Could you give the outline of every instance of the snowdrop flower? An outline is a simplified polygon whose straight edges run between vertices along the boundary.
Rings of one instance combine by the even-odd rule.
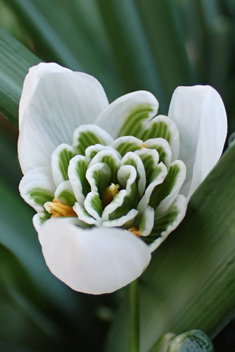
[[[188,200],[201,182],[217,162],[222,152],[227,129],[225,109],[218,93],[212,88],[208,86],[180,87],[175,90],[170,105],[168,116],[157,115],[159,103],[150,92],[138,91],[122,96],[109,105],[101,84],[94,78],[84,73],[74,72],[53,63],[42,63],[30,69],[24,83],[19,110],[19,135],[18,150],[20,164],[24,175],[20,185],[21,197],[37,211],[33,220],[47,265],[55,276],[77,291],[95,294],[108,293],[123,287],[138,277],[150,262],[151,254],[178,225],[185,215]]]

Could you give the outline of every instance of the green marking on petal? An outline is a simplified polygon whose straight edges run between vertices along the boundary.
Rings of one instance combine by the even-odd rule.
[[[163,147],[161,146],[156,146],[155,148],[157,151],[159,155],[159,162],[161,162],[165,163],[165,160],[167,155]]]
[[[109,220],[111,220],[119,218],[125,215],[132,209],[136,209],[139,199],[136,179],[137,181],[137,172],[135,168],[133,166],[129,165],[122,165],[118,172],[118,181],[120,185],[124,188],[126,188],[126,195],[124,198],[123,203],[110,214],[109,215]],[[115,199],[118,195],[114,197],[114,201],[116,200]]]
[[[151,233],[154,223],[154,209],[149,206],[147,206],[144,212],[143,212],[138,220],[138,224],[137,227],[139,231],[140,231],[142,236],[147,236]],[[135,226],[136,228],[136,223]]]
[[[41,216],[39,216],[39,221],[41,225],[47,220],[49,219],[51,215],[47,212],[46,212]]]
[[[157,167],[159,159],[159,157],[158,152],[154,149],[147,149],[143,148],[142,150],[136,152],[136,153],[141,159],[143,163],[145,169],[146,177],[146,184],[149,185],[153,180],[156,176],[155,176],[159,169]]]
[[[40,188],[35,188],[29,192],[29,197],[32,198],[35,203],[42,206],[47,202],[49,202],[53,201],[54,196],[51,193],[44,189]]]
[[[102,214],[103,209],[102,207],[102,203],[100,199],[99,194],[95,194],[92,198],[91,203],[92,208],[96,210],[95,211],[99,214],[100,217]]]
[[[110,178],[111,182],[116,184],[117,182],[117,172],[120,166],[120,155],[117,151],[113,149],[114,150],[104,150],[97,153],[95,157],[91,160],[89,167],[89,168],[94,165],[98,163],[102,163],[106,164],[109,168],[111,172],[111,176]]]
[[[99,144],[104,146],[109,145],[113,142],[113,138],[105,131],[103,130],[99,127],[98,126],[89,124],[90,125],[83,125],[79,127],[74,131],[73,140],[73,146],[77,151],[79,155],[85,155],[85,152],[87,148],[93,145]]]
[[[111,181],[111,171],[107,164],[99,162],[97,162],[88,168],[86,174],[86,178],[90,185],[92,193],[93,192],[97,192],[101,195],[102,195],[106,188],[110,185]]]
[[[90,191],[90,186],[86,178],[87,165],[85,161],[81,159],[77,162],[75,170],[76,174],[80,180],[82,188],[82,192],[85,197]]]
[[[129,165],[133,166],[136,169],[137,173],[137,179],[136,181],[138,185],[139,198],[140,196],[141,198],[143,194],[146,186],[146,175],[144,165],[140,157],[136,153],[130,152],[126,154],[125,155],[122,160],[122,165]]]
[[[70,161],[75,155],[72,151],[65,149],[64,149],[60,152],[59,157],[59,167],[64,180],[68,180],[68,166]]]
[[[186,198],[182,195],[178,195],[176,199],[170,207],[166,212],[160,215],[155,213],[155,216],[153,229],[150,235],[144,239],[150,246],[151,252],[155,250],[167,237],[180,223],[184,217],[186,212],[187,206],[187,202]]]
[[[141,149],[143,145],[143,141],[135,137],[131,136],[124,136],[117,139],[113,142],[112,147],[116,149],[121,155],[122,156],[129,152],[133,152]]]
[[[84,206],[86,211],[97,223],[97,225],[100,225],[101,223],[101,216],[103,211],[102,204],[101,200],[98,193],[96,192],[90,192],[87,196],[84,202]]]
[[[79,155],[85,155],[85,151],[89,146],[97,144],[101,144],[102,142],[94,133],[90,131],[85,131],[87,132],[80,132],[78,139],[78,144],[76,148]]]
[[[156,138],[152,139],[149,139],[144,142],[144,145],[146,145],[146,148],[153,149],[154,149],[158,152],[159,162],[163,162],[168,168],[170,164],[172,157],[172,152],[169,144],[165,139],[161,138]]]
[[[58,201],[63,204],[68,206],[73,207],[74,203],[75,205],[76,199],[73,193],[72,193],[68,190],[64,190],[58,195],[60,196],[57,196]]]
[[[180,172],[180,168],[178,164],[173,164],[175,165],[171,165],[169,169],[166,177],[162,184],[156,187],[153,192],[151,196],[149,204],[155,209],[157,208],[162,200],[170,194],[177,180],[177,176],[178,176]]]
[[[126,143],[128,142],[119,144],[117,148],[116,149],[121,155],[122,156],[123,156],[128,152],[132,151],[133,152],[140,149],[140,147],[133,143]]]
[[[176,205],[172,207],[170,211],[161,218],[156,220],[155,221],[152,233],[154,234],[155,238],[160,237],[162,232],[166,231],[166,230],[169,226],[169,225],[173,223],[177,217],[179,212],[177,207]]]
[[[149,127],[145,129],[141,135],[141,139],[144,141],[149,140],[147,139],[159,138],[159,137],[163,138],[169,142],[170,142],[171,138],[171,132],[166,122],[159,120],[161,121],[150,122]]]
[[[142,122],[148,118],[150,113],[154,110],[153,109],[149,104],[139,104],[141,105],[137,105],[134,109],[132,109],[130,113],[127,117],[123,125],[120,130],[118,137],[124,136],[128,136],[129,135],[138,137],[142,128],[143,123]]]

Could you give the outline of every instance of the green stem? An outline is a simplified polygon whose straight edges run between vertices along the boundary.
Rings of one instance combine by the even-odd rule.
[[[136,280],[129,285],[130,295],[130,343],[129,352],[139,352],[139,336],[140,338],[139,329],[139,312],[138,291],[138,281]]]

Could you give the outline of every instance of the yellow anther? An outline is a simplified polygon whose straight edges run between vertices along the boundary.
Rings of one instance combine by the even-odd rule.
[[[131,232],[134,234],[138,237],[142,236],[141,235],[141,232],[136,229],[135,227],[132,227],[127,230]]]
[[[46,202],[44,205],[45,208],[48,213],[52,214],[51,218],[62,217],[77,217],[77,215],[74,211],[72,207],[65,205],[61,204],[58,200],[54,199],[53,202]]]
[[[143,148],[147,148],[148,150],[148,147],[146,143],[142,143],[141,148],[142,149]]]
[[[104,208],[109,204],[110,204],[119,191],[119,187],[118,183],[116,186],[114,183],[111,183],[111,184],[104,192],[102,199],[102,204]]]

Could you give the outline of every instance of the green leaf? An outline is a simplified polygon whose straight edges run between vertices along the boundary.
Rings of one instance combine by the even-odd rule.
[[[172,331],[177,334],[196,328],[203,331],[212,338],[218,333],[233,316],[235,311],[235,218],[234,214],[235,182],[235,145],[232,145],[226,152],[218,164],[195,193],[190,202],[187,215],[184,221],[154,253],[151,263],[140,279],[140,290],[141,352],[148,351],[158,337],[167,332]],[[128,323],[126,319],[128,312],[128,305],[126,301],[121,308],[111,331],[107,345],[106,351],[128,351]]]
[[[6,33],[0,28],[0,63],[1,61],[0,70],[0,112],[12,123],[16,126],[18,126],[17,118],[18,116],[18,106],[22,88],[24,78],[28,71],[29,67],[39,63],[41,60],[33,54],[21,44],[13,38]]]
[[[103,84],[109,88],[108,90],[112,96],[119,96],[123,90],[118,76],[115,72],[112,54],[109,47],[103,25],[99,18],[96,4],[89,2],[88,6],[85,1],[81,1],[68,4],[66,1],[46,0],[35,1],[27,0],[7,0],[6,3],[14,12],[22,26],[27,32],[37,51],[44,60],[56,62],[73,70],[88,72],[98,78]],[[112,83],[115,76],[115,85]],[[109,72],[107,76],[107,68]]]
[[[147,42],[149,47],[150,47],[154,62],[160,73],[160,80],[162,83],[162,89],[168,102],[176,86],[183,85],[188,85],[193,84],[195,77],[195,73],[190,64],[184,43],[184,30],[182,27],[182,19],[180,18],[179,7],[178,3],[172,0],[151,0],[147,1],[137,0],[136,5],[140,19],[144,28]],[[162,109],[166,110],[165,105]],[[165,44],[169,42],[169,46]]]
[[[52,275],[47,268],[43,258],[37,236],[32,224],[32,220],[33,212],[27,204],[20,197],[18,191],[14,192],[5,181],[3,181],[0,176],[0,215],[0,243],[10,250],[18,259],[30,276],[34,280],[35,284],[39,286],[41,291],[56,304],[64,306],[65,310],[72,308],[73,306],[72,300],[69,299],[70,295],[69,289],[68,289],[54,277]]]

